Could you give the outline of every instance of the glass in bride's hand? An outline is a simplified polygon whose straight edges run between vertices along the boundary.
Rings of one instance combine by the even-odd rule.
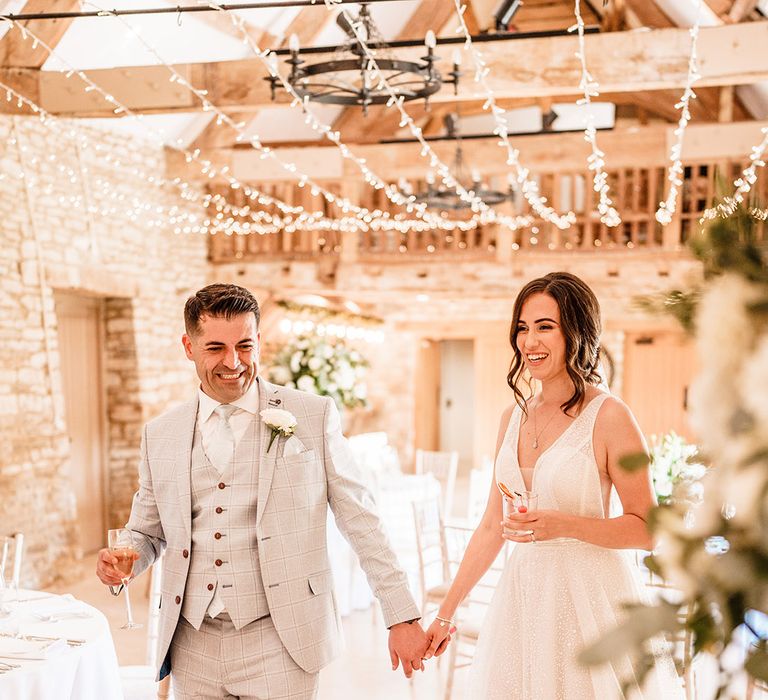
[[[503,514],[505,521],[511,514],[523,514],[536,509],[538,502],[538,496],[535,492],[530,491],[514,492],[512,498],[503,494]],[[533,530],[527,529],[513,529],[505,525],[504,530],[505,534],[518,537],[527,536],[531,534]]]
[[[125,594],[127,621],[121,628],[125,629],[142,627],[142,625],[133,621],[128,585],[132,574],[137,551],[134,544],[134,536],[131,530],[122,528],[108,530],[108,547],[111,553],[117,560],[114,566],[120,572]]]

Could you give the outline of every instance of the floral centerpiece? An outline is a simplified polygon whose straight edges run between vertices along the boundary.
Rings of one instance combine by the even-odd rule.
[[[350,408],[367,405],[367,388],[364,380],[367,372],[368,363],[358,351],[349,347],[341,340],[333,340],[316,336],[300,336],[276,353],[266,377],[274,383],[312,393],[332,397],[339,408]]]
[[[698,447],[687,442],[673,431],[659,437],[653,436],[650,451],[650,469],[654,488],[659,504],[665,504],[674,499],[680,499],[693,503],[700,501],[702,489],[700,481],[706,472],[706,466],[694,460],[698,454]]]
[[[645,564],[684,594],[682,603],[663,600],[652,606],[638,606],[629,613],[626,622],[582,654],[583,661],[597,664],[625,653],[636,654],[641,672],[650,667],[648,640],[659,633],[687,628],[692,637],[694,654],[706,651],[719,661],[722,672],[717,697],[723,697],[742,663],[733,664],[725,650],[736,647],[745,651],[743,666],[751,677],[768,682],[768,457],[768,257],[761,228],[765,225],[760,211],[733,206],[717,207],[720,215],[709,222],[692,242],[692,249],[704,264],[704,280],[697,288],[670,293],[661,303],[695,333],[703,366],[690,392],[691,422],[710,467],[702,482],[702,498],[696,506],[673,501],[651,511],[650,523],[659,544]],[[628,468],[645,462],[636,455],[624,461]]]

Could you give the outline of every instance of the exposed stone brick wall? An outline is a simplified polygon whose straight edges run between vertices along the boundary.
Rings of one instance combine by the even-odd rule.
[[[150,221],[161,219],[155,208],[178,205],[192,212],[195,206],[181,202],[177,193],[129,173],[130,167],[163,174],[163,151],[134,140],[95,130],[87,133],[123,165],[105,164],[94,150],[77,149],[35,118],[0,118],[0,142],[7,144],[0,165],[0,335],[0,533],[25,532],[27,547],[22,585],[35,586],[50,584],[54,575],[66,575],[70,562],[80,556],[69,449],[60,374],[54,293],[60,289],[104,298],[106,338],[104,342],[108,501],[110,527],[124,523],[136,483],[141,424],[192,392],[195,377],[181,351],[182,309],[187,294],[206,282],[206,240],[175,234],[169,226],[153,227]],[[131,201],[148,208],[133,219],[125,213]]]

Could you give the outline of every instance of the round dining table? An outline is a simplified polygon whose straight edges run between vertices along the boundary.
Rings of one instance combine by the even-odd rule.
[[[0,617],[0,700],[123,700],[119,667],[114,645],[107,620],[101,612],[69,595],[59,595],[29,590],[22,590],[5,600]]]

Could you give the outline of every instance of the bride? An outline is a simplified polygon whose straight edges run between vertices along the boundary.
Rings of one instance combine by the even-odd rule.
[[[477,645],[469,687],[471,700],[603,700],[620,697],[622,684],[634,679],[630,658],[599,667],[582,667],[576,658],[581,649],[621,621],[623,605],[643,599],[642,584],[622,549],[651,549],[653,545],[645,521],[654,499],[647,470],[627,472],[618,465],[621,456],[646,450],[642,435],[628,407],[599,388],[600,314],[597,297],[585,283],[571,274],[558,272],[528,282],[515,301],[509,338],[515,355],[507,379],[517,402],[503,413],[498,436],[494,478],[484,516],[470,542],[457,573],[427,634],[431,644],[424,657],[428,659],[447,644],[457,608],[496,558],[506,540],[516,543],[495,591]],[[654,670],[630,697],[651,700],[682,697],[682,689],[670,656],[658,655]],[[531,492],[538,500],[503,519],[502,489],[513,495]],[[520,388],[525,372],[540,383],[540,391],[527,400]],[[615,487],[624,511],[619,517],[608,517],[611,488]]]

